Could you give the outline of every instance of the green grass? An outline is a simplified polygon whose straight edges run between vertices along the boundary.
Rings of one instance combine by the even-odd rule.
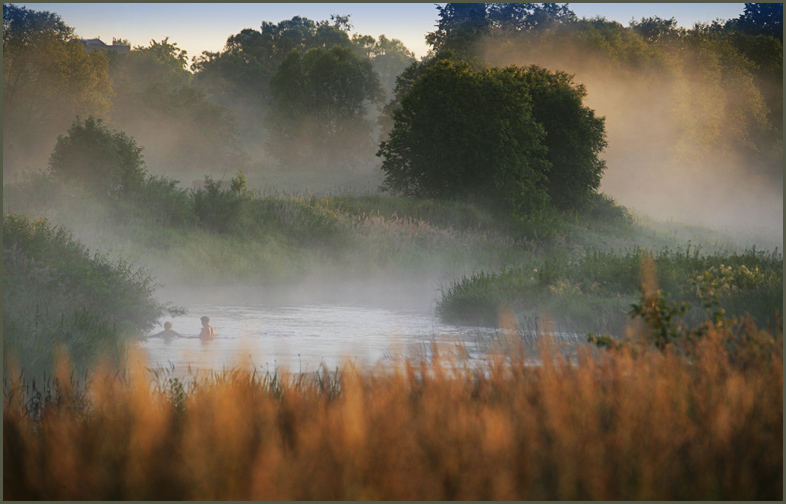
[[[3,220],[3,328],[4,356],[15,358],[20,366],[35,372],[51,369],[55,353],[62,349],[80,366],[87,365],[101,352],[121,357],[123,338],[151,329],[162,315],[181,313],[180,309],[157,300],[154,295],[157,284],[145,269],[136,267],[122,259],[113,260],[99,253],[92,253],[66,230],[43,219],[31,220],[19,214],[6,213]]]
[[[631,305],[637,297],[642,281],[642,264],[652,257],[658,287],[676,299],[685,301],[696,307],[686,315],[689,320],[705,318],[700,297],[700,276],[705,275],[714,285],[714,290],[730,315],[741,316],[747,313],[763,325],[774,322],[783,305],[783,259],[780,253],[750,249],[742,252],[705,254],[697,247],[665,248],[655,252],[637,247],[622,253],[591,251],[580,258],[556,257],[505,269],[495,273],[480,272],[453,282],[444,291],[436,310],[448,322],[497,325],[502,312],[512,312],[522,317],[537,314],[551,318],[565,330],[582,330],[586,332],[611,332],[618,335],[622,334]]]

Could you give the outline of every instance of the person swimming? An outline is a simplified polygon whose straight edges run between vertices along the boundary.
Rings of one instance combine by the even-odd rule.
[[[164,330],[150,337],[161,337],[167,339],[169,339],[177,337],[181,337],[181,335],[172,329],[172,323],[168,321],[163,324]]]
[[[203,340],[213,340],[215,335],[213,327],[208,324],[210,320],[208,316],[202,316],[200,320],[201,320],[203,326],[199,337]]]

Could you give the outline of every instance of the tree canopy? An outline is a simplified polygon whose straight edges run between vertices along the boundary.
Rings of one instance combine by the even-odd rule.
[[[51,154],[49,164],[52,174],[68,180],[75,180],[92,189],[98,194],[113,197],[126,195],[141,185],[145,178],[146,172],[141,149],[134,140],[122,132],[112,131],[105,127],[100,119],[88,117],[84,122],[78,117],[69,129],[67,135],[58,137],[57,143]]]
[[[3,121],[4,169],[9,170],[19,162],[30,163],[40,155],[42,142],[49,150],[56,135],[65,129],[77,114],[105,115],[110,109],[112,91],[106,56],[99,53],[87,54],[79,42],[73,39],[73,29],[65,24],[57,14],[44,11],[36,11],[10,4],[3,4]]]
[[[560,72],[551,72],[535,66],[523,68],[513,66],[475,70],[468,62],[441,60],[426,68],[403,96],[399,107],[393,113],[393,127],[388,140],[382,142],[378,155],[384,158],[382,168],[385,173],[385,187],[412,196],[469,199],[479,201],[505,213],[520,217],[543,208],[550,201],[562,207],[577,207],[597,189],[605,165],[596,157],[606,144],[603,120],[581,104],[586,90],[573,84],[570,76]]]
[[[290,166],[302,163],[320,163],[320,161],[351,163],[356,162],[366,153],[373,152],[370,133],[371,125],[365,118],[369,106],[382,100],[378,79],[372,68],[371,62],[356,55],[351,49],[333,45],[332,49],[314,48],[302,54],[296,50],[291,51],[271,78],[272,106],[267,123],[271,134],[269,146],[274,155]]]
[[[187,69],[187,53],[166,38],[160,41],[151,40],[148,46],[136,46],[127,54],[111,54],[110,70],[116,95],[114,102],[113,121],[145,146],[149,164],[158,168],[181,173],[189,171],[199,175],[218,166],[241,166],[244,160],[234,120],[227,109],[210,100],[202,90],[193,85],[193,76]]]

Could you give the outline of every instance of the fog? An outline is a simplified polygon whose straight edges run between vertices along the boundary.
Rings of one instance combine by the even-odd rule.
[[[687,72],[658,72],[623,62],[614,65],[575,45],[562,44],[552,49],[543,44],[529,51],[520,47],[513,51],[495,39],[481,44],[481,58],[497,66],[533,64],[575,75],[574,81],[586,86],[588,94],[584,103],[606,119],[608,146],[602,155],[608,164],[601,183],[601,190],[632,210],[659,220],[673,220],[727,230],[756,228],[761,231],[776,234],[782,241],[783,215],[782,171],[727,148],[726,139],[734,136],[743,137],[748,133],[733,130],[744,126],[735,116],[726,113],[726,106],[755,107],[756,103],[730,103]]]

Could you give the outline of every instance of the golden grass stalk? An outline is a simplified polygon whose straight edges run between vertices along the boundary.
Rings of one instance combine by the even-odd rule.
[[[37,420],[24,412],[26,399],[14,383],[7,383],[3,412],[4,499],[86,500],[90,499],[391,500],[683,499],[782,500],[782,351],[763,353],[739,366],[730,357],[720,330],[712,330],[699,342],[689,358],[672,351],[660,352],[631,347],[609,352],[580,348],[577,362],[566,359],[547,344],[541,350],[542,366],[528,365],[524,354],[490,359],[480,367],[444,366],[445,362],[403,361],[394,369],[361,371],[349,364],[333,374],[324,372],[309,377],[238,370],[185,383],[170,379],[164,386],[151,387],[148,376],[137,367],[126,380],[106,379],[108,371],[96,371],[85,388],[90,407],[75,407],[77,395],[65,385],[59,398]]]

